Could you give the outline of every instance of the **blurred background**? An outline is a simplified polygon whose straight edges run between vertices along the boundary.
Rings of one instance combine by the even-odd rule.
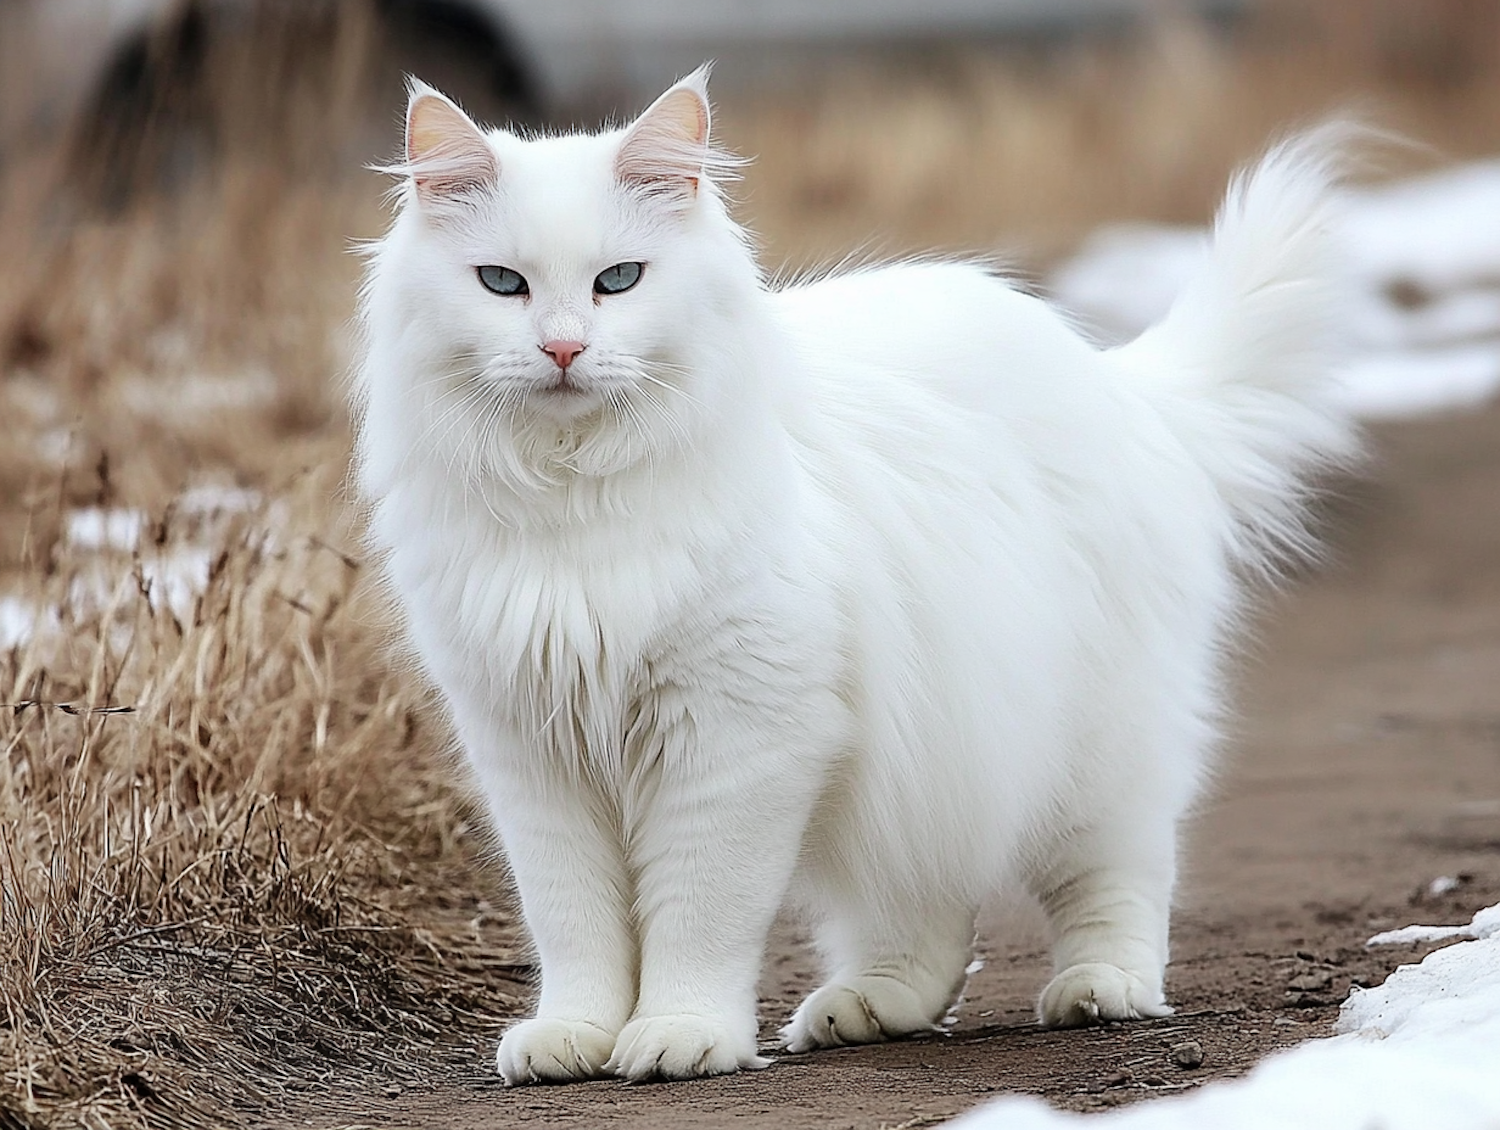
[[[1170,241],[1080,281],[1054,271],[1103,222],[1204,223],[1230,172],[1280,131],[1331,113],[1356,113],[1426,148],[1385,155],[1386,174],[1500,153],[1500,0],[868,0],[844,3],[768,0],[0,0],[0,374],[20,437],[0,453],[0,519],[23,511],[19,481],[39,449],[92,464],[105,441],[171,435],[162,466],[146,443],[116,469],[163,487],[198,448],[221,463],[230,444],[234,477],[259,481],[284,452],[276,443],[343,427],[340,379],[350,360],[348,323],[358,266],[348,247],[382,231],[381,181],[363,167],[396,151],[406,72],[441,86],[485,122],[549,129],[629,117],[668,82],[712,57],[721,141],[755,160],[735,192],[772,272],[929,248],[998,254],[1083,306],[1122,290],[1147,296],[1130,309],[1084,310],[1109,338],[1127,335],[1170,294]],[[0,526],[0,569],[17,563],[19,522]],[[80,398],[128,401],[102,417],[77,412]],[[231,437],[204,421],[225,408],[240,414]]]
[[[161,370],[162,351],[318,375],[320,384],[346,360],[329,342],[350,302],[347,241],[379,233],[378,181],[361,170],[396,147],[404,72],[439,85],[484,121],[547,129],[629,116],[678,75],[712,57],[721,140],[756,159],[738,195],[773,270],[840,259],[853,247],[878,255],[931,247],[1001,252],[1033,272],[1055,263],[1103,220],[1203,221],[1230,171],[1277,131],[1331,112],[1355,112],[1455,160],[1500,150],[1500,2],[1484,0],[875,0],[843,3],[790,0],[313,0],[0,0],[0,214],[8,263],[0,284],[0,362],[6,373],[50,367]],[[304,392],[299,410],[321,415],[318,395]]]
[[[363,167],[397,152],[406,72],[441,87],[483,121],[543,130],[627,119],[679,75],[712,57],[719,141],[754,160],[732,192],[771,273],[932,248],[1000,256],[1028,284],[1057,296],[1104,341],[1130,336],[1169,303],[1230,173],[1282,131],[1333,114],[1356,114],[1417,144],[1383,151],[1349,210],[1359,320],[1352,392],[1368,417],[1486,402],[1500,377],[1500,0],[203,0],[0,0],[0,741],[10,761],[0,785],[0,1126],[133,1125],[140,1110],[209,1110],[308,1085],[330,1062],[399,1081],[429,1061],[409,1049],[440,1034],[487,1039],[525,995],[526,957],[495,889],[486,843],[444,758],[448,742],[414,678],[392,661],[344,488],[350,431],[344,401],[360,242],[384,230],[383,180]]]

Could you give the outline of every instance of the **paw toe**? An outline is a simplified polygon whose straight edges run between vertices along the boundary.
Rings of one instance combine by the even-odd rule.
[[[730,1024],[710,1017],[687,1014],[642,1017],[633,1021],[622,1031],[606,1067],[607,1071],[633,1081],[652,1079],[675,1080],[730,1073],[767,1066],[767,1062],[757,1055],[753,1035],[739,1035]]]
[[[1072,966],[1054,977],[1042,994],[1038,1006],[1038,1018],[1047,1027],[1079,1027],[1107,1021],[1152,1018],[1170,1015],[1172,1010],[1163,1000],[1160,990],[1151,987],[1137,975],[1110,964],[1095,962]]]
[[[911,987],[892,977],[865,976],[825,985],[809,996],[782,1032],[783,1042],[789,1051],[802,1052],[819,1048],[871,1043],[934,1030],[936,1019]]]
[[[596,1078],[606,1075],[605,1065],[615,1046],[615,1036],[603,1028],[588,1022],[538,1018],[522,1022],[505,1033],[497,1052],[497,1067],[506,1084],[511,1086],[544,1082],[564,1082]]]

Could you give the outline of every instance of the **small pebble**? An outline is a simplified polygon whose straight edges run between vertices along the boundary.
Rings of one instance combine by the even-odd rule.
[[[1205,1056],[1201,1044],[1196,1041],[1187,1041],[1173,1046],[1170,1053],[1172,1062],[1181,1068],[1190,1069],[1199,1067],[1204,1061]]]

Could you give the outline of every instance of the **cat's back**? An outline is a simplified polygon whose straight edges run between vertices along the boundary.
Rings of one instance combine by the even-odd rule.
[[[830,390],[871,391],[871,382],[888,385],[890,394],[932,395],[965,407],[1016,410],[1044,389],[1055,395],[1065,386],[1099,371],[1098,356],[1047,303],[1022,291],[998,273],[976,263],[927,261],[902,263],[842,273],[787,288],[772,296],[773,310],[810,376]]]

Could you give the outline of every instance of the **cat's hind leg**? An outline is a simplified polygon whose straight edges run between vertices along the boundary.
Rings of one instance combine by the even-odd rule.
[[[1143,821],[1137,811],[1129,815],[1116,814],[1093,826],[1077,830],[1056,844],[1047,865],[1033,869],[1027,881],[1045,911],[1053,931],[1053,977],[1040,996],[1037,1019],[1047,1027],[1075,1027],[1107,1021],[1161,1017],[1172,1013],[1163,996],[1171,896],[1175,875],[1175,822],[1156,814]]]
[[[819,938],[832,970],[829,980],[806,999],[780,1034],[788,1051],[802,1052],[819,1048],[884,1041],[934,1031],[960,994],[973,953],[975,907],[933,899],[933,904],[904,908],[904,915],[895,919],[888,908],[846,907],[825,919]]]

